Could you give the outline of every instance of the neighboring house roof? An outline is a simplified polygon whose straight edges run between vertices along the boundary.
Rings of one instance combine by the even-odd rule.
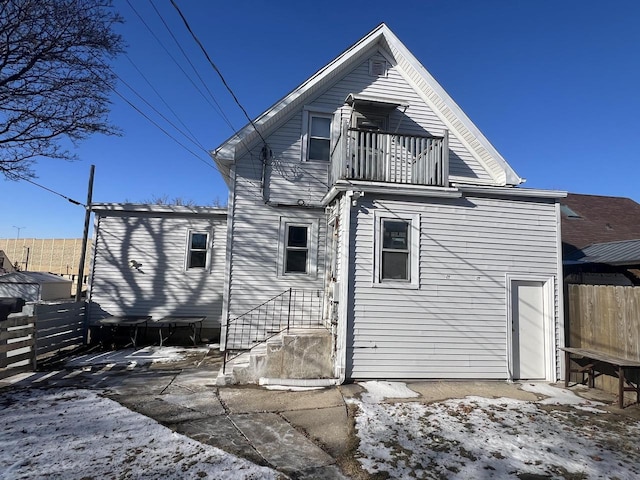
[[[56,275],[44,272],[13,272],[0,277],[0,283],[32,284],[61,283],[71,283],[71,281]]]
[[[628,198],[618,197],[576,194],[571,193],[561,200],[561,212],[563,252],[565,259],[574,252],[590,245],[629,240],[640,240],[640,204]]]
[[[613,265],[640,265],[640,239],[615,242],[594,244],[575,252],[566,258],[566,262],[589,263],[593,263]]]
[[[380,50],[388,58],[393,61],[396,67],[453,134],[466,143],[469,149],[490,175],[495,185],[501,186],[522,184],[524,180],[515,172],[462,110],[388,27],[383,23],[364,37],[257,118],[253,123],[247,125],[217,148],[211,154],[227,182],[230,183],[230,167],[243,154],[276,129],[305,105],[331,86],[335,81],[348,73],[376,49]]]

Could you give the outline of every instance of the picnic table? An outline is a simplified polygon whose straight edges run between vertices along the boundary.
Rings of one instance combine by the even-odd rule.
[[[588,386],[593,389],[595,385],[595,371],[599,369],[597,367],[603,364],[612,366],[617,370],[618,382],[618,405],[620,409],[624,408],[624,392],[628,391],[632,391],[636,392],[636,401],[640,404],[640,384],[633,384],[625,375],[625,369],[640,371],[640,361],[627,359],[589,349],[569,347],[560,348],[565,352],[565,387],[568,387],[570,374],[574,372],[588,374]],[[582,358],[588,361],[587,365],[572,369],[571,366],[571,356]]]
[[[201,337],[202,325],[207,316],[166,316],[158,320],[154,321],[149,325],[158,328],[160,345],[161,346],[170,339],[173,334],[180,328],[185,328],[189,329],[189,337],[195,347],[197,342]]]
[[[122,316],[111,316],[103,318],[98,321],[100,328],[100,341],[104,348],[105,330],[109,331],[111,339],[115,338],[118,329],[124,328],[128,329],[129,337],[134,348],[137,346],[137,342],[139,327],[144,326],[146,330],[147,323],[151,318],[151,316],[145,315],[126,315]]]

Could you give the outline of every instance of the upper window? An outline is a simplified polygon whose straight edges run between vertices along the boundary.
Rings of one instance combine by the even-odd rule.
[[[190,232],[189,236],[187,258],[187,269],[192,269],[207,268],[209,235],[203,232]]]
[[[396,215],[391,212],[384,212],[376,211],[375,232],[374,284],[401,288],[419,288],[419,252],[420,218],[418,214],[403,215]]]
[[[308,149],[308,160],[317,160],[328,161],[330,157],[331,120],[330,116],[324,115],[310,114],[309,122]]]
[[[301,157],[302,161],[329,161],[331,154],[332,120],[333,116],[333,112],[327,109],[305,106],[303,111],[302,124],[302,134]]]

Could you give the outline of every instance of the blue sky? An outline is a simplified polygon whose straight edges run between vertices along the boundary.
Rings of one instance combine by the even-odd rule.
[[[640,1],[624,0],[605,3],[588,0],[486,1],[467,0],[386,2],[376,0],[343,2],[257,1],[216,2],[203,0],[175,0],[250,116],[257,116],[379,24],[384,21],[438,81],[519,174],[527,179],[526,187],[629,197],[640,202],[638,179],[640,153]],[[205,151],[215,148],[233,133],[224,117],[238,130],[247,121],[187,32],[170,0],[151,0],[199,72],[216,101],[203,88],[148,0],[113,0],[127,22],[119,28],[128,46],[127,55],[118,58],[113,67],[121,79],[117,90],[193,152],[187,151],[114,94],[111,121],[123,129],[120,137],[95,136],[75,149],[81,160],[73,163],[43,159],[37,165],[38,183],[84,203],[90,165],[95,164],[94,202],[145,202],[157,197],[180,198],[204,205],[227,200],[227,187]],[[85,210],[28,183],[0,180],[0,238],[16,238],[20,226],[20,238],[81,237]],[[142,102],[136,92],[183,130],[187,127],[199,145],[192,144]],[[188,80],[132,10],[132,5],[193,80]],[[197,83],[204,97],[190,83]]]

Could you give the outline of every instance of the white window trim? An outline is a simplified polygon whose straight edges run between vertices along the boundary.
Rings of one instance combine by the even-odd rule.
[[[318,253],[317,248],[318,224],[318,220],[312,219],[303,219],[291,217],[280,217],[278,252],[277,265],[277,275],[280,277],[292,277],[315,278],[317,275],[317,261]],[[308,244],[307,273],[295,272],[285,272],[286,264],[285,265],[287,231],[289,226],[298,226],[309,227],[307,240]]]
[[[376,210],[374,213],[374,235],[373,239],[374,243],[372,264],[373,262],[373,273],[372,284],[374,287],[385,288],[419,289],[420,283],[419,275],[420,243],[420,214],[392,213],[394,212]],[[409,270],[410,280],[393,280],[389,279],[381,280],[382,244],[382,220],[398,220],[410,223],[409,238]]]
[[[187,272],[193,272],[202,271],[209,272],[211,268],[213,239],[213,233],[214,232],[200,229],[187,229],[184,263],[184,270]],[[207,235],[206,258],[205,267],[189,267],[189,260],[192,249],[191,248],[192,236],[195,234],[203,234]]]
[[[334,137],[334,111],[322,108],[305,106],[302,113],[301,158],[301,162],[328,163],[332,160],[329,157],[329,161],[321,160],[308,159],[309,132],[310,124],[311,124],[310,119],[313,116],[328,118],[331,120],[330,137],[330,151],[333,151]]]

